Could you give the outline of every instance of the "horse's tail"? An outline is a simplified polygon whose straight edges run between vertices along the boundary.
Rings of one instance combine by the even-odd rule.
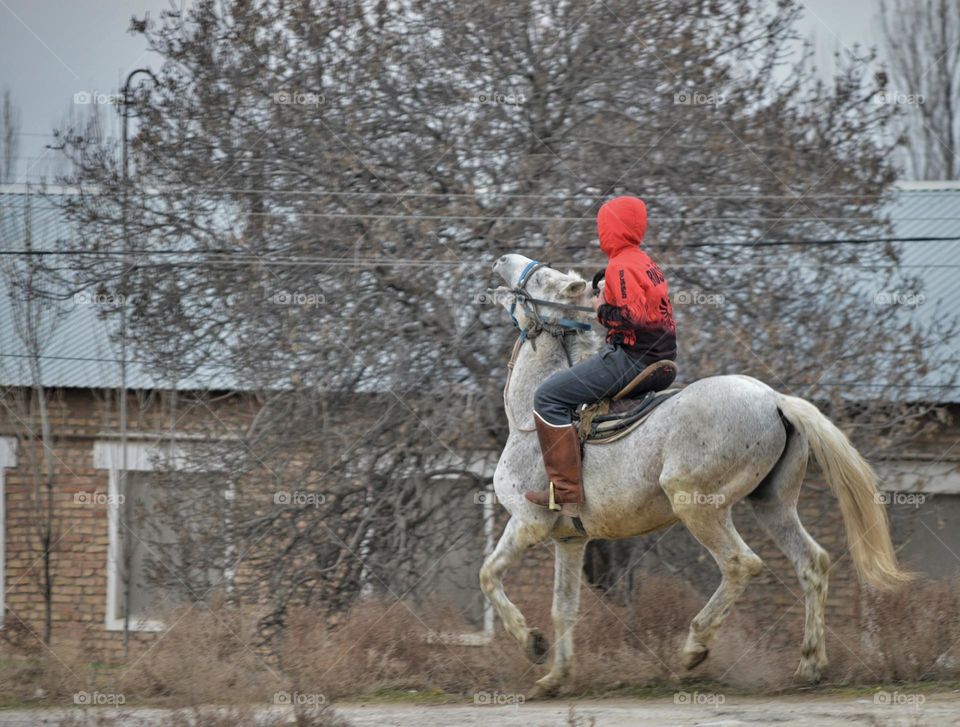
[[[812,404],[800,398],[778,394],[778,406],[783,416],[793,424],[807,440],[815,458],[824,472],[827,482],[838,498],[853,561],[861,578],[868,583],[882,590],[891,590],[916,576],[899,568],[891,539],[887,514],[877,487],[877,477],[873,469],[853,446],[845,434]]]

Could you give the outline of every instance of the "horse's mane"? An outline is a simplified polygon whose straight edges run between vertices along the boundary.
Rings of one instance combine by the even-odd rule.
[[[568,352],[573,363],[578,363],[588,358],[600,350],[604,337],[596,330],[592,328],[588,331],[582,332],[567,338],[568,346]],[[571,269],[566,275],[587,282],[581,275]]]

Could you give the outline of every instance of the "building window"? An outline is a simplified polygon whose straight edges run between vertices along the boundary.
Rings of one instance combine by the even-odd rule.
[[[168,610],[193,600],[200,600],[221,584],[227,585],[232,573],[225,568],[212,569],[207,561],[209,553],[192,551],[193,532],[171,528],[170,523],[179,522],[176,509],[188,507],[190,493],[206,496],[210,491],[210,478],[219,474],[184,471],[182,454],[154,445],[128,442],[125,459],[120,443],[104,442],[94,445],[95,468],[108,470],[108,532],[106,629],[123,631],[126,625],[130,631],[157,631],[165,628],[162,617]],[[227,520],[228,489],[222,488],[223,500],[210,508],[208,528],[221,527]],[[185,528],[203,527],[193,509],[181,519]]]
[[[957,462],[940,459],[916,459],[883,460],[877,465],[882,499],[887,508],[891,522],[893,537],[901,561],[906,567],[920,571],[933,578],[956,577],[960,572],[960,536],[953,524],[960,513],[960,467]]]

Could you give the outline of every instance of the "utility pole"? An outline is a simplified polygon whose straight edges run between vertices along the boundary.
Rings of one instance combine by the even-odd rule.
[[[122,297],[120,308],[120,358],[119,423],[120,431],[121,461],[118,473],[118,495],[124,496],[117,504],[118,521],[117,534],[125,541],[129,541],[129,535],[125,530],[125,511],[128,506],[126,495],[126,480],[128,465],[127,358],[127,305],[128,301],[126,280],[129,269],[128,264],[129,246],[128,223],[129,175],[128,134],[131,82],[138,73],[148,75],[156,85],[160,82],[148,68],[136,68],[128,74],[122,88],[122,103],[120,111],[122,118],[122,199],[123,208],[122,221],[120,293]],[[129,635],[131,578],[130,569],[131,556],[129,548],[124,547],[122,553],[123,565],[124,630],[123,639],[124,647],[128,647]],[[108,604],[108,608],[114,609],[116,604]]]

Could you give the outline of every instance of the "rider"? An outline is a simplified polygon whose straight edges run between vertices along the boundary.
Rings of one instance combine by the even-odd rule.
[[[602,288],[598,290],[599,272],[594,281],[594,305],[599,321],[607,330],[605,347],[589,359],[555,373],[539,386],[534,396],[534,419],[550,485],[547,490],[526,493],[526,498],[535,504],[557,510],[576,516],[583,501],[580,443],[576,426],[572,422],[572,415],[581,404],[589,404],[614,396],[650,364],[666,359],[675,360],[677,353],[674,321],[665,278],[660,269],[640,247],[647,225],[647,211],[643,200],[623,195],[606,202],[599,210],[597,220],[600,248],[609,257]]]

